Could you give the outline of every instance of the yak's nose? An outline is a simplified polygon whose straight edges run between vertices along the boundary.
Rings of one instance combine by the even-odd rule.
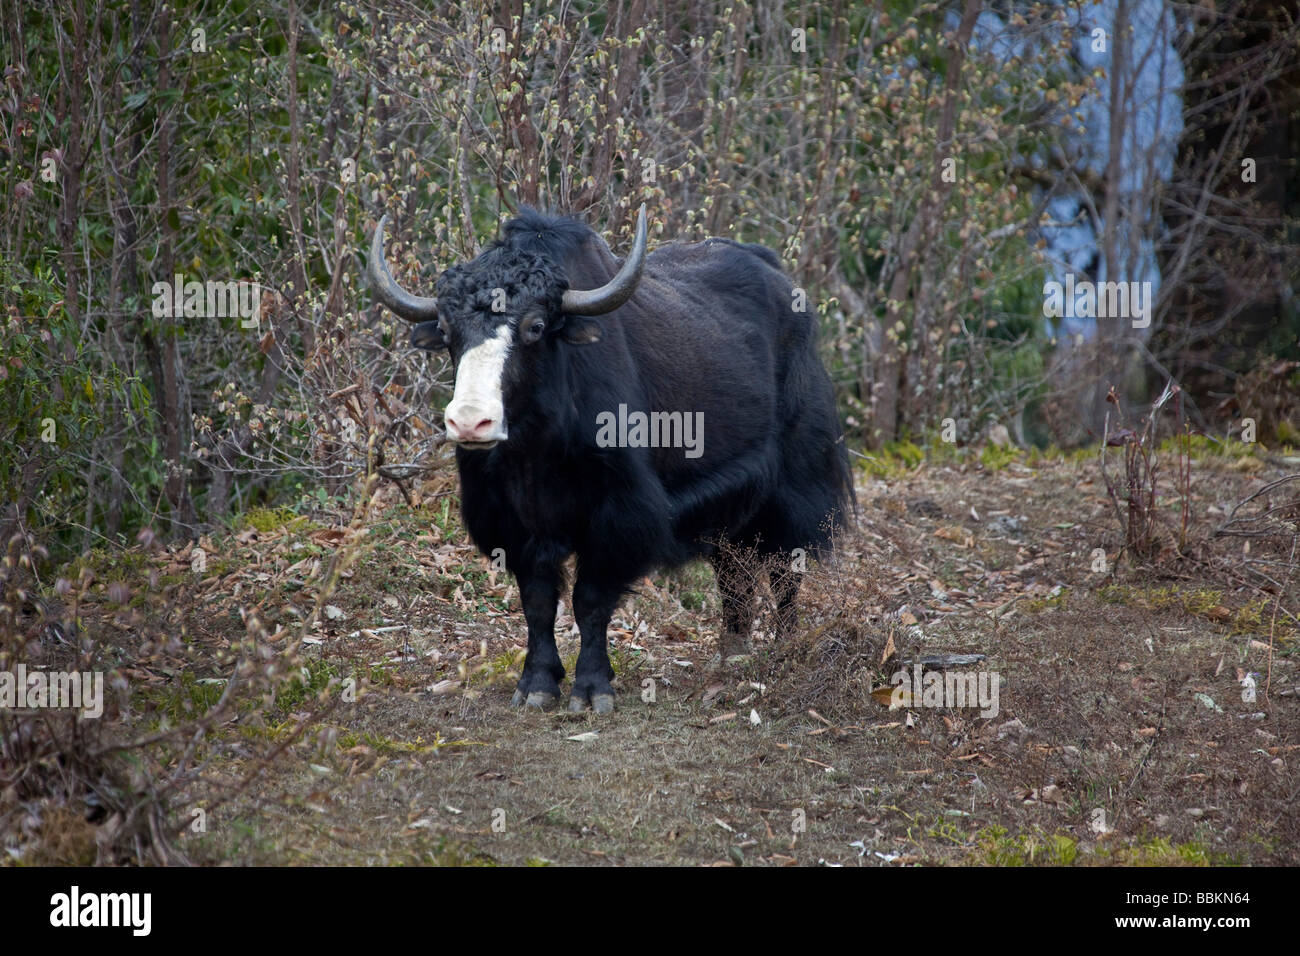
[[[448,409],[445,419],[448,436],[456,442],[479,443],[499,441],[506,437],[505,430],[497,419],[477,406],[468,404],[461,404],[456,407]]]

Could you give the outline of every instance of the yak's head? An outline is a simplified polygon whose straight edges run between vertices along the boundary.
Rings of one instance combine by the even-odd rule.
[[[550,349],[581,345],[600,339],[600,326],[590,318],[616,309],[632,296],[640,279],[646,252],[646,218],[644,204],[639,213],[633,248],[618,273],[601,288],[582,291],[570,289],[565,265],[544,233],[528,228],[529,218],[516,219],[507,226],[506,236],[471,261],[448,269],[438,278],[436,298],[415,295],[400,289],[387,266],[383,248],[384,216],[375,231],[368,266],[369,281],[379,301],[401,318],[414,324],[410,344],[423,349],[448,349],[455,368],[455,389],[444,415],[447,438],[466,448],[491,448],[508,437],[507,409],[527,400],[530,381]],[[585,228],[564,220],[546,221],[546,227],[586,232]]]

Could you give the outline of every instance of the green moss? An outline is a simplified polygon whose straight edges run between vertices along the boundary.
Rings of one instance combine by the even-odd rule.
[[[452,496],[446,495],[426,503],[423,510],[425,519],[430,521],[439,531],[444,540],[454,539],[459,537],[461,533],[459,518],[459,503]]]
[[[954,466],[978,462],[990,471],[999,471],[1014,461],[1022,460],[1032,465],[1059,460],[1074,461],[1093,458],[1096,450],[1086,449],[1065,453],[1056,449],[1023,451],[1015,445],[1000,446],[991,442],[978,446],[943,442],[936,433],[920,445],[909,439],[887,443],[879,449],[864,453],[863,457],[856,459],[859,470],[869,477],[895,479],[905,476],[924,462],[934,465]]]
[[[690,611],[699,612],[707,610],[716,592],[715,578],[709,565],[703,561],[696,561],[667,573],[659,585],[674,594],[683,607]]]
[[[256,508],[250,510],[240,517],[239,526],[246,529],[250,528],[262,533],[283,529],[301,532],[309,529],[314,525],[311,521],[287,508]]]
[[[868,476],[880,478],[895,478],[913,470],[926,459],[925,451],[910,440],[901,440],[887,443],[881,448],[870,452],[866,457],[859,459],[861,468]]]
[[[965,842],[962,830],[956,820],[941,820],[926,830],[925,835],[932,839],[937,839],[959,845]]]
[[[1045,447],[1029,446],[1023,453],[1023,463],[1032,468],[1048,465],[1065,464],[1090,464],[1096,461],[1098,452],[1096,446],[1084,446],[1066,450],[1053,444]]]
[[[1288,419],[1282,419],[1277,424],[1275,430],[1278,441],[1284,445],[1290,447],[1294,447],[1300,444],[1300,431]]]
[[[886,453],[901,462],[909,468],[914,468],[925,460],[925,451],[909,440],[892,443],[886,447]]]
[[[57,576],[76,582],[84,569],[95,575],[95,579],[102,582],[112,580],[129,581],[143,577],[150,565],[149,557],[141,551],[135,550],[95,548],[64,564],[59,568]]]
[[[481,562],[449,566],[446,574],[439,576],[438,585],[441,596],[449,598],[458,588],[464,597],[472,602],[478,612],[490,611],[507,612],[513,610],[505,599],[506,583],[509,577],[503,572],[497,572],[495,585],[488,566]]]
[[[1285,615],[1278,613],[1274,623],[1274,602],[1266,598],[1261,598],[1247,604],[1236,612],[1232,618],[1231,631],[1233,635],[1252,634],[1266,635],[1271,629],[1276,637],[1283,642],[1295,639],[1295,630]]]
[[[344,751],[359,746],[365,746],[380,754],[389,755],[416,755],[434,753],[449,747],[463,747],[482,746],[481,742],[466,740],[449,740],[442,737],[440,733],[435,731],[433,740],[427,741],[420,735],[411,741],[401,740],[369,732],[360,733],[348,731],[338,735],[338,747]]]
[[[284,720],[257,724],[249,723],[239,725],[239,734],[247,740],[271,743],[277,743],[286,739],[299,730],[298,722],[291,720]]]
[[[1012,836],[1002,826],[991,826],[975,834],[975,846],[970,862],[980,865],[1015,866],[1068,866],[1080,864],[1078,841],[1065,834],[1045,834],[1038,830]],[[1225,855],[1213,854],[1204,844],[1194,841],[1175,845],[1163,837],[1147,841],[1117,846],[1102,844],[1095,849],[1096,862],[1133,866],[1191,866],[1232,865],[1237,861]]]
[[[1120,584],[1106,584],[1096,591],[1097,597],[1108,603],[1151,610],[1180,609],[1191,615],[1207,617],[1216,624],[1224,624],[1232,635],[1259,634],[1266,633],[1272,628],[1275,636],[1283,643],[1295,638],[1295,629],[1280,614],[1276,624],[1272,620],[1274,603],[1263,597],[1233,611],[1224,604],[1225,592],[1212,588],[1180,588],[1173,586],[1161,588],[1145,588]]]
[[[609,652],[610,659],[616,673],[625,680],[631,679],[635,675],[641,672],[646,666],[646,659],[643,651],[630,647],[626,642],[620,641],[611,645]]]
[[[487,854],[471,850],[463,845],[450,842],[444,839],[439,841],[437,847],[426,852],[420,864],[439,867],[493,867],[499,865],[497,861]]]
[[[191,672],[183,672],[178,679],[165,687],[143,688],[133,696],[156,715],[158,725],[175,726],[185,721],[200,717],[212,709],[220,699],[225,689],[224,682],[216,683],[202,682]]]
[[[1222,440],[1202,434],[1175,435],[1165,439],[1157,446],[1160,454],[1166,456],[1174,456],[1185,452],[1191,460],[1213,460],[1221,462],[1234,462],[1254,456],[1259,452],[1268,452],[1269,448],[1259,442],[1243,442],[1238,436]],[[1286,439],[1282,439],[1286,443],[1291,443]]]
[[[1163,440],[1158,447],[1159,452],[1166,455],[1176,455],[1185,450],[1193,459],[1213,457],[1222,458],[1245,453],[1253,453],[1254,444],[1235,441],[1229,443],[1201,434],[1171,436]]]
[[[206,569],[205,576],[223,577],[237,569],[239,563],[233,558],[222,557],[208,560],[206,564]]]
[[[1063,587],[1054,595],[1025,601],[1022,607],[1030,613],[1039,613],[1050,608],[1057,610],[1063,609],[1069,601],[1069,590]]]
[[[514,648],[490,658],[470,661],[468,679],[471,684],[491,685],[504,680],[517,680],[522,672],[526,651],[520,648]]]
[[[1154,587],[1142,587],[1120,584],[1107,584],[1098,589],[1097,594],[1100,599],[1108,603],[1151,610],[1164,610],[1172,608],[1180,608],[1191,614],[1204,615],[1221,606],[1224,592],[1211,588],[1197,588],[1185,589],[1174,586],[1160,588]]]
[[[1209,866],[1213,862],[1207,848],[1196,841],[1175,845],[1165,838],[1156,838],[1146,843],[1136,844],[1114,848],[1101,848],[1098,855],[1119,864],[1133,866]]]
[[[1011,836],[1005,828],[996,825],[980,831],[975,835],[976,848],[972,862],[979,864],[1001,866],[1068,866],[1076,863],[1078,855],[1078,842],[1066,834],[1045,834],[1039,831]]]
[[[277,708],[287,712],[299,707],[311,697],[315,697],[328,688],[332,680],[342,680],[344,676],[335,664],[318,658],[308,660],[297,673],[287,679],[278,689],[275,696]]]
[[[1019,450],[1014,446],[1000,446],[990,442],[984,445],[980,453],[980,463],[990,471],[999,471],[1019,457]]]

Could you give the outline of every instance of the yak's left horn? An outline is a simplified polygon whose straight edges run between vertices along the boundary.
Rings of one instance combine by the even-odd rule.
[[[619,272],[606,285],[594,290],[567,290],[563,295],[562,310],[571,314],[589,316],[599,315],[610,312],[624,303],[633,295],[640,280],[646,256],[647,228],[645,203],[640,208],[633,247]]]
[[[411,323],[430,321],[437,318],[437,297],[425,297],[408,293],[399,286],[389,270],[384,254],[384,231],[388,216],[384,215],[380,220],[373,236],[367,272],[370,285],[377,299],[399,317]]]

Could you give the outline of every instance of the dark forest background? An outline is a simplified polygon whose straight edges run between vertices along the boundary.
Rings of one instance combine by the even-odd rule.
[[[3,0],[0,221],[0,525],[63,554],[131,542],[141,529],[188,537],[250,508],[353,495],[368,472],[403,479],[447,464],[436,455],[449,369],[406,348],[406,329],[373,304],[361,280],[366,242],[383,211],[393,215],[388,249],[399,282],[427,292],[440,269],[473,255],[521,203],[570,213],[592,224],[622,253],[639,203],[651,210],[653,243],[722,234],[776,248],[823,319],[823,348],[856,449],[936,441],[947,418],[962,444],[1002,427],[1018,445],[1073,447],[1100,438],[1107,390],[1147,402],[1171,380],[1181,385],[1188,421],[1208,434],[1226,436],[1252,415],[1263,441],[1296,444],[1300,268],[1300,34],[1290,0],[1097,3],[622,0],[606,4],[164,3],[157,0]],[[1151,328],[1099,321],[1089,335],[1058,337],[1042,316],[1055,210],[1068,193],[1091,232],[1093,275],[1134,276],[1138,250],[1160,266]],[[1171,164],[1126,145],[1126,130],[1148,122],[1145,74],[1152,8],[1182,69]],[[258,282],[257,316],[155,316],[153,284],[181,274],[187,281]],[[1108,43],[1109,74],[1077,55],[1099,22]],[[1089,162],[1086,148],[1098,115],[1108,124],[1110,152]]]

